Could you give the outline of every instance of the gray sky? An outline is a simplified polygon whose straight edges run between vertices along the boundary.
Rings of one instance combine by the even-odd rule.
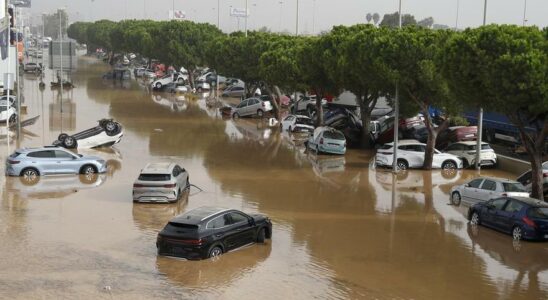
[[[93,0],[32,0],[32,14],[50,12],[60,7],[67,7],[71,21],[105,19],[118,20],[126,18],[142,19],[145,15],[151,19],[167,19],[169,11],[175,2],[175,9],[185,11],[189,20],[217,24],[217,0]],[[298,0],[300,5],[299,14],[299,24],[300,32],[311,32],[314,24],[317,32],[329,29],[334,25],[349,25],[366,22],[365,17],[368,12],[378,12],[380,16],[397,11],[398,0]],[[432,15],[436,23],[455,26],[457,13],[457,2],[460,2],[458,28],[473,27],[481,25],[483,18],[483,0],[403,0],[402,13],[411,13],[418,20]],[[251,14],[248,20],[248,27],[252,30],[266,25],[274,31],[285,30],[295,32],[296,6],[297,0],[248,0]],[[487,23],[522,24],[525,0],[488,0]],[[548,0],[527,0],[527,24],[542,27],[548,26]],[[229,16],[230,6],[241,8],[245,7],[245,0],[220,0],[220,21],[223,31],[232,31],[238,28],[237,19]],[[244,30],[244,18],[240,22],[240,29]],[[313,16],[315,10],[315,23]]]

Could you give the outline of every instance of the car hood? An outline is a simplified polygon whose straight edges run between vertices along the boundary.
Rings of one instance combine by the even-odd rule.
[[[104,162],[104,159],[100,157],[96,156],[84,156],[80,158],[80,160],[89,161],[94,161],[103,160]]]

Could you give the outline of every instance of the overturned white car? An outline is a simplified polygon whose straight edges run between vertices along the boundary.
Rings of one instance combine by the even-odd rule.
[[[65,133],[61,133],[56,141],[52,142],[54,146],[61,146],[69,149],[82,148],[92,148],[110,146],[120,142],[123,135],[123,129],[121,124],[110,119],[99,120],[99,125],[73,135],[69,135]]]

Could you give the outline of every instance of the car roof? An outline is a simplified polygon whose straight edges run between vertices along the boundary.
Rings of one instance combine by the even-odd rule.
[[[171,162],[158,162],[154,163],[149,163],[145,166],[141,172],[141,173],[158,174],[163,174],[167,172],[171,172],[171,171],[176,164]]]
[[[223,212],[230,211],[232,210],[220,207],[206,206],[201,206],[203,207],[196,208],[186,212],[173,218],[170,222],[196,225],[209,218],[217,215]]]
[[[548,209],[548,203],[544,202],[540,200],[528,197],[508,197],[508,199],[512,199],[520,201],[532,206],[537,207],[547,207]]]
[[[21,148],[16,150],[15,152],[22,153],[28,153],[37,151],[50,150],[62,150],[68,152],[65,148],[57,146],[45,146],[43,147],[25,148]]]
[[[482,179],[488,179],[488,180],[500,182],[505,183],[520,183],[517,181],[504,178],[493,177],[485,176],[480,176],[482,177],[475,178],[471,180]]]

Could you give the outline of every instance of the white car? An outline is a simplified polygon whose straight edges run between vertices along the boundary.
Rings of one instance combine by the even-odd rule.
[[[179,200],[184,190],[190,186],[189,181],[189,174],[185,169],[174,163],[168,162],[161,163],[148,163],[141,171],[138,178],[134,183],[133,188],[133,201],[136,202],[163,203],[168,203],[175,202]]]
[[[401,170],[405,170],[409,168],[420,168],[423,166],[426,147],[426,144],[413,140],[400,140],[398,144],[397,161],[397,167]],[[452,169],[458,169],[463,167],[462,160],[456,156],[448,153],[443,153],[436,149],[434,149],[432,168],[439,168],[447,170]],[[377,166],[382,166],[391,167],[393,160],[393,142],[384,145],[380,148],[378,150],[375,158]]]
[[[69,135],[65,133],[61,133],[56,141],[55,140],[52,145],[64,147],[68,149],[81,148],[92,148],[110,146],[119,143],[123,135],[123,129],[121,124],[110,119],[99,120],[99,125],[73,135]]]
[[[297,132],[314,132],[314,124],[311,118],[307,116],[301,115],[289,115],[282,120],[281,125],[282,131]]]
[[[307,111],[309,115],[310,114],[311,114],[315,111],[316,107],[316,95],[311,95],[307,96],[299,95],[299,99],[298,103],[295,103],[294,98],[294,95],[292,95],[291,98],[293,100],[293,104],[290,105],[289,109],[290,113],[294,111],[295,104],[296,104],[296,111],[298,112],[303,111]],[[322,99],[322,106],[327,104],[327,100],[326,99]]]
[[[532,174],[531,170],[530,170],[520,175],[517,179],[517,181],[523,184],[528,192],[531,192],[532,188]],[[548,161],[547,161],[542,164],[543,180],[542,179],[543,185],[543,191],[545,195],[548,195]]]
[[[487,201],[495,198],[506,197],[529,197],[529,193],[526,191],[524,186],[519,182],[501,178],[479,177],[464,184],[455,186],[451,189],[450,198],[451,203],[455,205],[460,205],[461,201],[464,200],[470,202],[476,202]]]
[[[164,86],[170,83],[175,82],[175,75],[173,74],[169,74],[171,75],[166,75],[156,80],[151,83],[151,87],[154,89],[160,89]],[[184,79],[179,77],[178,82],[182,84],[184,81]]]
[[[7,119],[11,123],[15,122],[17,119],[17,110],[15,106],[11,103],[8,109],[6,100],[0,100],[0,122],[6,122]]]
[[[458,156],[463,161],[463,165],[465,168],[476,165],[475,164],[477,141],[463,141],[461,142],[457,142],[450,145],[443,151]],[[496,166],[497,162],[497,156],[493,150],[488,143],[482,142],[481,147],[480,158],[480,162],[481,166]]]

